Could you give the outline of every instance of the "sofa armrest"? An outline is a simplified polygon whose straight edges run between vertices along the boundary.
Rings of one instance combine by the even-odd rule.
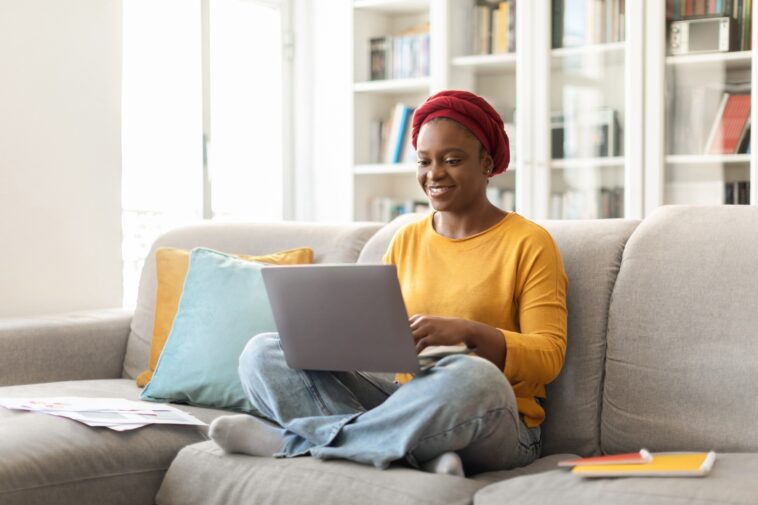
[[[111,378],[120,378],[133,313],[119,308],[39,317],[0,319],[0,386],[60,381]]]

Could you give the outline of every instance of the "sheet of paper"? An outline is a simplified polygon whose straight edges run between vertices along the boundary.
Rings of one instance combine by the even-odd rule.
[[[95,427],[104,427],[118,431],[125,431],[140,428],[149,424],[167,424],[201,426],[207,424],[193,416],[170,405],[145,402],[140,402],[116,398],[49,397],[48,397],[46,398],[0,398],[0,406],[7,408],[63,417]]]

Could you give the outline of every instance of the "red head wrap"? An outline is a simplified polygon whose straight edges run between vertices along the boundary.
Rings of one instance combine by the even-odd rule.
[[[508,167],[510,159],[509,141],[504,129],[503,121],[493,107],[482,98],[472,93],[466,91],[446,90],[431,96],[414,113],[412,128],[412,146],[416,149],[417,138],[422,125],[435,118],[442,117],[452,119],[467,128],[480,142],[484,148],[493,158],[494,164],[491,176],[504,172]]]

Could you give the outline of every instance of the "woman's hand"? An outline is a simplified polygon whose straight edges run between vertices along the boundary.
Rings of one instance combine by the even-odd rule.
[[[412,335],[416,345],[416,352],[420,353],[424,348],[434,345],[457,345],[463,342],[479,356],[488,360],[500,369],[504,370],[507,351],[506,344],[503,333],[499,330],[484,323],[458,318],[421,315],[413,315],[409,320]]]
[[[416,352],[419,353],[425,348],[429,346],[444,345],[457,345],[465,341],[468,330],[469,321],[459,318],[433,316],[416,314],[409,318],[411,332],[416,345]]]

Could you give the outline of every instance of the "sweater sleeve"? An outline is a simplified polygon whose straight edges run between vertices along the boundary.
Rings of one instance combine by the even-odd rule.
[[[549,383],[557,377],[563,365],[566,347],[567,319],[566,296],[568,281],[559,252],[551,237],[546,235],[547,241],[534,248],[534,252],[526,252],[522,271],[519,277],[521,289],[516,301],[518,306],[520,332],[500,329],[504,335],[507,351],[504,372],[507,379],[513,384],[524,382],[544,385]]]

